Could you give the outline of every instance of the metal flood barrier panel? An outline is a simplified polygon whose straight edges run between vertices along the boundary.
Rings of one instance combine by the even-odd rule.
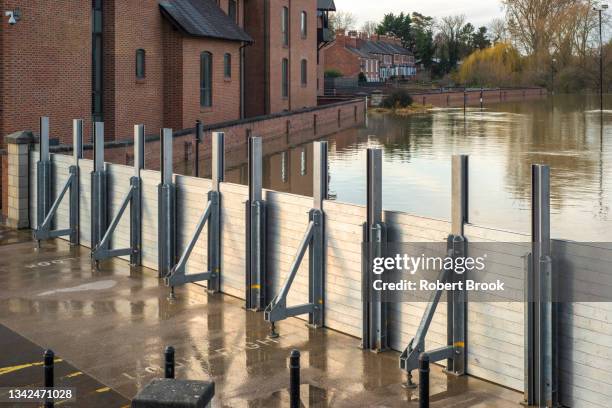
[[[575,407],[605,407],[612,396],[612,384],[608,360],[612,355],[612,303],[573,302],[563,306],[560,316],[560,371],[561,403]],[[325,326],[358,338],[362,336],[363,322],[361,246],[366,207],[325,200],[322,205],[325,218],[326,262],[325,275]],[[518,390],[525,389],[525,308],[522,302],[467,302],[467,373]],[[265,190],[262,197],[267,207],[267,269],[269,290],[272,296],[278,293],[286,277],[309,222],[308,213],[312,206],[312,198]],[[221,202],[221,292],[245,299],[245,202],[249,196],[248,187],[224,182],[220,184]],[[211,180],[174,174],[173,178],[177,191],[177,253],[181,252],[187,244],[202,213],[206,195],[212,188]],[[498,253],[490,254],[495,274],[507,276],[523,269],[525,244],[530,242],[531,236],[466,224],[464,232],[466,239],[476,245],[483,242],[514,243]],[[451,222],[431,219],[393,211],[383,211],[382,219],[388,228],[388,242],[445,242],[452,230]],[[161,172],[142,169],[142,264],[153,269],[158,269],[158,186]],[[388,332],[390,348],[400,352],[414,336],[427,305],[421,302],[391,303],[388,309]],[[92,160],[81,159],[79,163],[80,177],[79,184],[80,244],[90,248],[91,172],[93,168]],[[134,167],[106,163],[108,178],[108,218],[113,219],[129,187]],[[447,346],[446,296],[442,296],[425,340],[426,350]],[[287,306],[305,304],[309,297],[308,256],[306,252],[287,298]],[[68,168],[74,163],[71,155],[51,154],[52,202],[58,195],[57,186],[63,185],[69,177]],[[207,270],[207,230],[204,228],[187,263],[187,273]],[[30,164],[30,222],[36,226],[36,168],[37,152],[32,150]],[[119,223],[112,241],[112,248],[129,246],[129,216]],[[57,210],[56,226],[68,225],[69,219],[68,204],[63,202]],[[563,241],[553,242],[553,251],[568,251]]]

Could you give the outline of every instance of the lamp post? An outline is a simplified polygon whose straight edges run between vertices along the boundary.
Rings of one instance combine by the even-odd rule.
[[[598,7],[594,7],[593,10],[599,12],[599,29],[600,51],[600,106],[600,110],[603,111],[603,48],[602,25],[602,14],[604,10],[608,9],[608,4],[602,3]]]

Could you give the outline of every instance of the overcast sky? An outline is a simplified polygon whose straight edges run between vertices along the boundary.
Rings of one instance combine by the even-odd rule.
[[[338,11],[347,11],[353,13],[358,19],[358,28],[366,21],[370,20],[378,22],[382,19],[385,14],[392,12],[397,14],[403,11],[406,13],[411,13],[415,11],[438,18],[448,15],[464,14],[469,22],[478,27],[483,25],[488,26],[488,24],[493,18],[502,16],[501,4],[499,0],[424,0],[420,1],[412,0],[334,0]]]

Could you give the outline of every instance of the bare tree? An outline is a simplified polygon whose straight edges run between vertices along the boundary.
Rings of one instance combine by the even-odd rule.
[[[490,33],[493,43],[506,42],[509,40],[508,35],[506,23],[504,19],[500,18],[494,18],[489,24],[488,28]]]
[[[330,17],[330,22],[329,20],[331,30],[335,32],[345,30],[343,31],[353,30],[355,29],[357,20],[354,14],[349,12],[339,11],[340,12],[333,13]]]
[[[376,30],[379,24],[373,21],[367,21],[361,26],[361,31],[369,35],[372,35],[376,33]]]

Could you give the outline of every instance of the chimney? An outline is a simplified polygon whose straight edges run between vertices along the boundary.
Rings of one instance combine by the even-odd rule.
[[[344,47],[346,44],[346,40],[345,31],[344,29],[340,29],[335,32],[335,40],[338,45]]]

